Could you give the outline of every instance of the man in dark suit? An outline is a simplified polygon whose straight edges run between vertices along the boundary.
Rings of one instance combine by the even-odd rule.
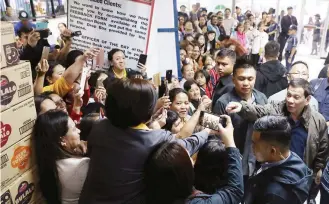
[[[292,16],[293,8],[291,7],[289,7],[287,8],[288,14],[282,18],[281,23],[281,29],[282,29],[280,34],[278,40],[280,44],[280,51],[279,60],[282,61],[282,53],[289,35],[288,36],[289,27],[293,24],[297,26],[298,26],[298,24],[297,20],[295,16]]]

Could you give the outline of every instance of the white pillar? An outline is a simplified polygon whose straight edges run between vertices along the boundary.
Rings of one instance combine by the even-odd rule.
[[[327,11],[327,15],[325,20],[324,27],[321,39],[320,50],[320,57],[325,57],[326,59],[327,55],[324,49],[325,49],[325,44],[327,35],[327,31],[329,24],[329,2],[328,4]]]
[[[297,36],[300,43],[302,39],[301,40],[302,31],[304,28],[304,22],[303,24],[305,14],[305,10],[306,0],[302,0],[302,2],[300,16],[298,23],[298,29]]]
[[[279,18],[279,17],[281,13],[280,8],[280,4],[281,0],[277,0],[276,5],[276,13],[275,11],[276,17],[276,22],[280,23],[279,22],[279,20],[278,22]]]

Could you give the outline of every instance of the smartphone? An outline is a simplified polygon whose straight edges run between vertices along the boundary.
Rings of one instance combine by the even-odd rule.
[[[36,25],[36,30],[43,30],[48,28],[48,23],[44,22],[37,22]]]
[[[165,83],[164,81],[165,89],[165,96],[169,96],[169,91],[168,84],[167,80]]]
[[[44,46],[43,49],[42,53],[41,60],[43,59],[47,59],[48,61],[48,56],[50,51],[50,47]]]
[[[82,35],[82,32],[80,31],[76,31],[71,33],[71,37],[74,37]]]
[[[146,64],[147,56],[148,55],[142,54],[141,54],[138,61],[138,65],[140,63],[144,65]]]
[[[95,62],[93,68],[94,69],[99,69],[103,68],[104,64],[104,54],[105,56],[104,51],[104,50],[105,49],[101,48],[98,55],[97,56],[95,60]]]
[[[172,70],[167,70],[166,73],[166,79],[168,82],[169,83],[173,82],[172,81]]]
[[[219,131],[219,124],[222,124],[223,127],[226,127],[226,118],[223,118],[219,116],[209,113],[202,111],[200,115],[199,124],[204,127],[207,128],[217,131]]]

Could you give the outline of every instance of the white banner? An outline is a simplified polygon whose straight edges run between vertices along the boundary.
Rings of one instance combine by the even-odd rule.
[[[68,28],[73,31],[81,31],[82,35],[74,38],[72,45],[72,49],[77,49],[84,50],[92,46],[95,47],[104,48],[105,52],[106,53],[115,47],[121,49],[125,52],[126,58],[126,67],[129,68],[136,69],[138,58],[139,60],[139,55],[147,52],[149,33],[151,21],[151,2],[154,0],[69,0],[68,5]],[[107,54],[105,54],[105,61],[107,61]]]

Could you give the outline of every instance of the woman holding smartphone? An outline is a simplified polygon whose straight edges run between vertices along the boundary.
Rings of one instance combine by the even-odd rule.
[[[108,52],[108,59],[110,66],[110,67],[108,71],[108,80],[112,80],[115,78],[121,79],[128,78],[132,78],[136,77],[136,75],[142,76],[144,78],[142,79],[147,79],[146,67],[144,64],[140,63],[137,65],[138,71],[136,71],[130,68],[126,68],[125,57],[126,57],[123,51],[119,49],[115,48]]]

